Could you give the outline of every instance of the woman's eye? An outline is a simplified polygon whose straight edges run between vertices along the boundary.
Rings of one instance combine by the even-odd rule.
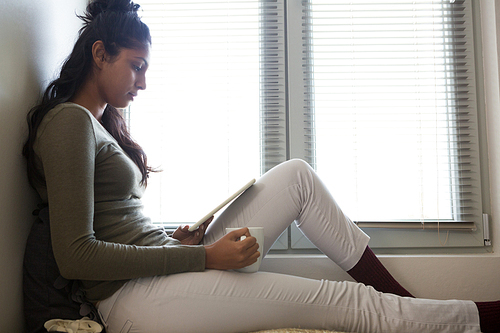
[[[140,71],[142,68],[135,65],[133,65],[134,70],[136,71]]]

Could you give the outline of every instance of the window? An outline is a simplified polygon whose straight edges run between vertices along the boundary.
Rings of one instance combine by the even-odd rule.
[[[131,107],[130,118],[131,132],[147,152],[151,165],[160,167],[164,172],[152,174],[144,200],[147,214],[155,221],[166,223],[187,223],[196,221],[221,202],[231,192],[260,175],[259,146],[259,3],[255,1],[235,1],[220,3],[209,1],[184,2],[180,1],[142,1],[143,19],[150,28],[153,40],[151,65],[147,78],[147,88]]]
[[[251,178],[290,158],[303,158],[316,169],[344,210],[372,236],[371,247],[462,247],[482,245],[482,219],[471,0],[371,1],[312,0],[306,1],[263,0],[197,1],[150,0],[142,3],[144,20],[150,27],[153,37],[152,63],[148,79],[148,88],[132,106],[130,113],[131,131],[146,150],[153,165],[159,165],[165,171],[152,176],[145,200],[148,214],[156,221],[174,223],[194,221],[227,194]],[[308,242],[294,228],[284,242],[293,248],[309,248]]]

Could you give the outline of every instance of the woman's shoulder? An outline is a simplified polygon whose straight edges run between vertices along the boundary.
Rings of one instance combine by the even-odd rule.
[[[85,142],[87,147],[95,147],[98,151],[107,146],[120,147],[116,141],[99,122],[88,109],[74,103],[67,102],[59,104],[49,111],[44,117],[37,131],[34,147],[36,152],[43,146],[51,145],[55,143],[72,145],[76,141]]]
[[[94,132],[96,126],[99,126],[99,123],[87,109],[75,103],[68,102],[59,104],[49,111],[44,117],[37,131],[37,138],[42,137],[46,131],[50,131],[53,129],[58,131],[63,128],[72,129],[78,129],[78,131],[85,131]]]
[[[44,118],[42,122],[48,123],[52,121],[56,118],[61,119],[66,119],[70,121],[78,121],[78,120],[92,123],[94,118],[89,110],[77,104],[69,102],[59,104],[49,111]]]

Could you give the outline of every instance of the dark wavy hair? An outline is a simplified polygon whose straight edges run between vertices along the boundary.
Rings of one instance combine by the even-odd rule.
[[[85,23],[79,31],[79,36],[70,55],[63,64],[59,77],[50,83],[46,89],[39,103],[29,111],[27,118],[29,131],[28,138],[23,147],[23,154],[27,160],[29,182],[34,188],[36,184],[45,185],[43,176],[36,168],[33,146],[38,128],[44,116],[58,104],[69,101],[79,90],[92,73],[93,68],[92,45],[99,40],[103,42],[106,52],[112,57],[117,56],[122,48],[140,48],[152,43],[149,28],[140,19],[137,12],[140,6],[128,0],[94,0],[89,3],[84,14],[78,16]],[[102,117],[102,124],[139,168],[142,174],[141,184],[147,185],[148,174],[153,170],[147,165],[147,157],[144,151],[132,138],[127,128],[126,123],[120,111],[108,104]]]

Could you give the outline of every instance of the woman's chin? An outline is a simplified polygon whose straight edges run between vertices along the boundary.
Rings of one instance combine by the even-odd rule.
[[[113,103],[107,103],[109,104],[115,108],[118,109],[123,109],[128,107],[131,103],[131,101],[125,101],[127,102]]]

